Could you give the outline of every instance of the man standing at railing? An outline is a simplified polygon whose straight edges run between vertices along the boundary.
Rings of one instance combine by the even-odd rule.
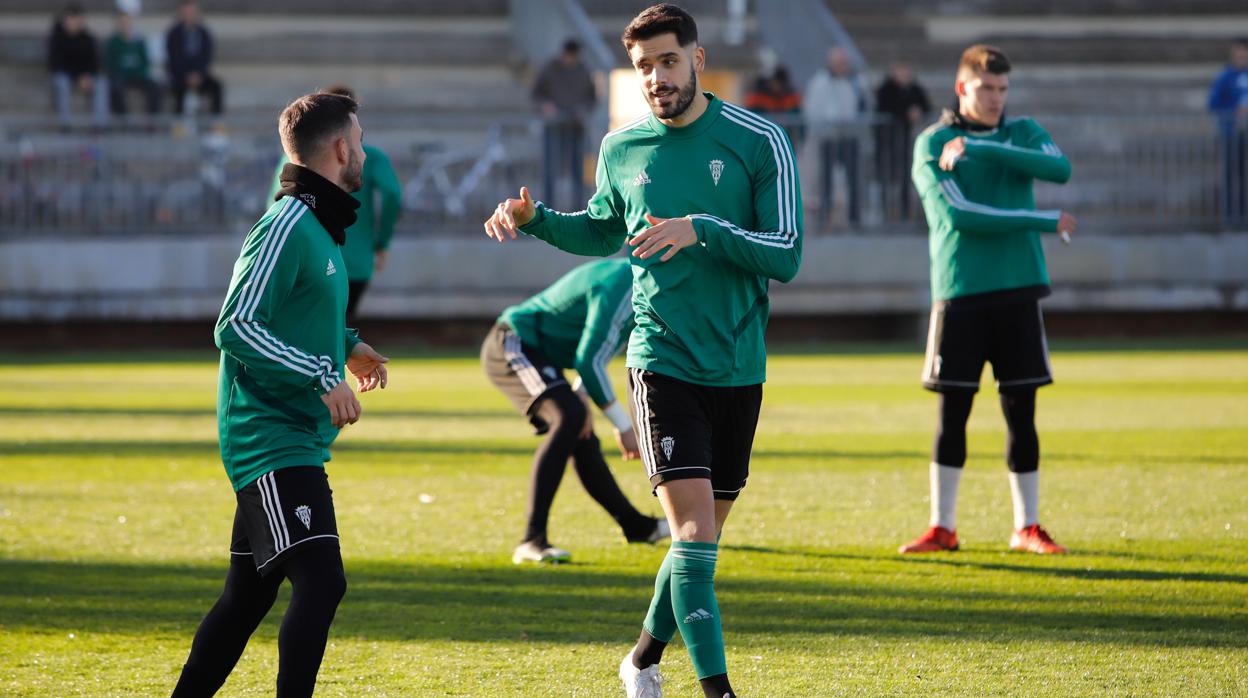
[[[1221,148],[1223,175],[1223,216],[1227,225],[1248,228],[1248,38],[1235,40],[1231,47],[1229,63],[1216,79],[1211,88],[1209,98],[1209,108],[1217,117]]]
[[[543,67],[533,87],[533,98],[544,123],[544,183],[546,195],[554,202],[558,200],[556,188],[562,176],[568,176],[571,181],[571,201],[582,202],[584,193],[582,166],[586,123],[596,103],[596,90],[591,73],[581,60],[581,45],[576,39],[568,39],[564,43],[560,54]]]
[[[963,53],[956,76],[957,106],[917,137],[911,173],[928,220],[933,304],[923,376],[923,386],[940,394],[940,415],[930,468],[931,526],[922,536],[899,549],[902,554],[958,550],[955,515],[958,487],[966,456],[966,425],[985,361],[992,363],[1007,427],[1007,461],[1014,508],[1014,529],[1009,548],[1036,553],[1065,552],[1038,523],[1039,443],[1034,421],[1037,388],[1052,382],[1043,320],[1038,300],[1050,292],[1040,233],[1061,233],[1067,240],[1077,224],[1070,212],[1036,210],[1032,186],[1035,179],[1065,184],[1071,174],[1071,165],[1044,129],[1028,117],[1008,119],[1004,116],[1011,64],[999,48],[976,44]]]
[[[859,179],[860,131],[865,127],[862,121],[868,110],[868,97],[867,86],[853,68],[847,51],[839,47],[828,50],[826,66],[814,74],[808,83],[802,103],[802,111],[811,143],[819,148],[821,182],[820,211],[820,225],[830,224],[832,208],[834,171],[837,166],[843,167],[847,186],[847,220],[850,225],[857,225],[860,219]]]

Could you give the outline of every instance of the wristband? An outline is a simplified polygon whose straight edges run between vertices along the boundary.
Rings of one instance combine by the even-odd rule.
[[[601,409],[603,412],[613,424],[618,431],[623,432],[628,432],[633,430],[632,422],[627,411],[617,400]]]

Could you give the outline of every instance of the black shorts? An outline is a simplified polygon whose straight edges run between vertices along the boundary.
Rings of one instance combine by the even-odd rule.
[[[295,552],[317,545],[340,545],[332,496],[325,471],[322,467],[302,466],[285,468],[267,473],[236,493],[237,505],[230,548],[231,556],[251,555],[261,576],[281,566],[281,561]]]
[[[536,402],[551,390],[563,386],[570,388],[561,368],[552,364],[538,348],[523,343],[518,335],[506,324],[498,322],[490,332],[483,343],[480,356],[483,369],[491,382],[514,404],[518,411],[528,417],[539,434],[547,432],[548,426],[534,415]]]
[[[922,381],[925,388],[938,392],[977,392],[985,361],[991,363],[999,391],[1030,390],[1052,383],[1044,321],[1038,300],[1025,300],[1000,304],[961,307],[944,302],[935,303],[932,308]]]
[[[640,450],[652,486],[678,479],[709,478],[716,499],[735,500],[746,484],[753,442],[761,405],[762,384],[738,387],[715,387],[698,385],[653,372],[630,367],[628,377]]]

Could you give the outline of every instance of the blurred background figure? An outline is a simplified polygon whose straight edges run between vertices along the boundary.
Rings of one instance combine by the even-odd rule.
[[[178,114],[184,114],[186,93],[191,91],[209,99],[211,112],[215,115],[221,114],[223,109],[223,88],[221,82],[210,73],[214,52],[213,36],[201,21],[198,3],[193,0],[183,0],[178,7],[178,18],[166,35],[167,70],[174,99],[174,111]]]
[[[886,218],[907,220],[910,214],[910,168],[912,140],[916,129],[932,110],[927,93],[916,81],[909,65],[897,61],[891,67],[888,75],[876,92],[876,110],[880,117],[875,129],[876,164]]]
[[[83,9],[79,4],[68,4],[56,18],[48,43],[48,65],[51,73],[58,119],[62,128],[69,128],[71,121],[71,104],[74,94],[86,95],[90,100],[94,122],[97,127],[105,125],[107,117],[108,80],[100,71],[97,41],[86,27]]]
[[[1248,227],[1248,127],[1248,37],[1235,40],[1230,49],[1229,63],[1217,77],[1211,88],[1208,102],[1209,108],[1217,117],[1222,161],[1222,190],[1224,223],[1230,227]]]
[[[799,143],[801,134],[797,124],[797,118],[801,113],[802,96],[792,85],[788,68],[780,64],[768,75],[760,76],[745,97],[744,104],[747,108],[775,122],[785,128],[793,144]]]
[[[160,103],[160,86],[150,77],[150,64],[146,39],[133,29],[134,17],[123,11],[117,13],[115,33],[109,39],[105,51],[111,112],[116,115],[127,114],[126,96],[127,90],[138,90],[143,96],[147,114],[152,115],[159,113]]]
[[[862,77],[853,70],[848,53],[839,46],[828,50],[825,66],[813,75],[804,94],[802,111],[807,130],[819,150],[820,170],[820,205],[819,224],[826,224],[832,217],[834,167],[843,167],[847,186],[847,220],[850,225],[857,225],[860,220],[859,178],[860,132],[863,117],[867,114],[867,90]]]
[[[560,54],[547,63],[539,73],[531,94],[544,123],[544,173],[542,198],[556,206],[579,208],[585,204],[583,180],[583,152],[586,124],[597,101],[597,94],[591,73],[581,60],[581,44],[575,39],[568,38],[564,43]],[[564,175],[571,179],[570,201],[561,201],[556,188]]]

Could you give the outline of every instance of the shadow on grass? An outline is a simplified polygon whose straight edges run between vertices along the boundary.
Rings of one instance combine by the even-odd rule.
[[[717,581],[730,635],[846,635],[917,640],[944,637],[1009,642],[1025,636],[1029,640],[1148,646],[1244,647],[1244,611],[1228,609],[1220,614],[1207,604],[1171,599],[1138,612],[1146,599],[1123,594],[1131,610],[1113,610],[1097,599],[1049,598],[1033,590],[1003,591],[901,589],[862,573],[845,579],[822,575],[756,578],[728,577]],[[651,574],[604,571],[587,565],[549,568],[473,565],[454,566],[347,560],[349,591],[335,623],[335,635],[376,641],[439,640],[478,642],[537,641],[576,644],[616,639],[625,643],[635,635],[654,583]],[[157,632],[191,634],[220,591],[226,565],[129,564],[0,560],[0,626],[7,631],[142,634]]]
[[[68,417],[92,416],[175,417],[216,417],[215,407],[188,407],[64,406],[0,406],[0,415]],[[513,416],[517,413],[501,409],[493,410],[410,410],[376,409],[367,412],[365,418],[369,420],[399,418],[493,419]]]

